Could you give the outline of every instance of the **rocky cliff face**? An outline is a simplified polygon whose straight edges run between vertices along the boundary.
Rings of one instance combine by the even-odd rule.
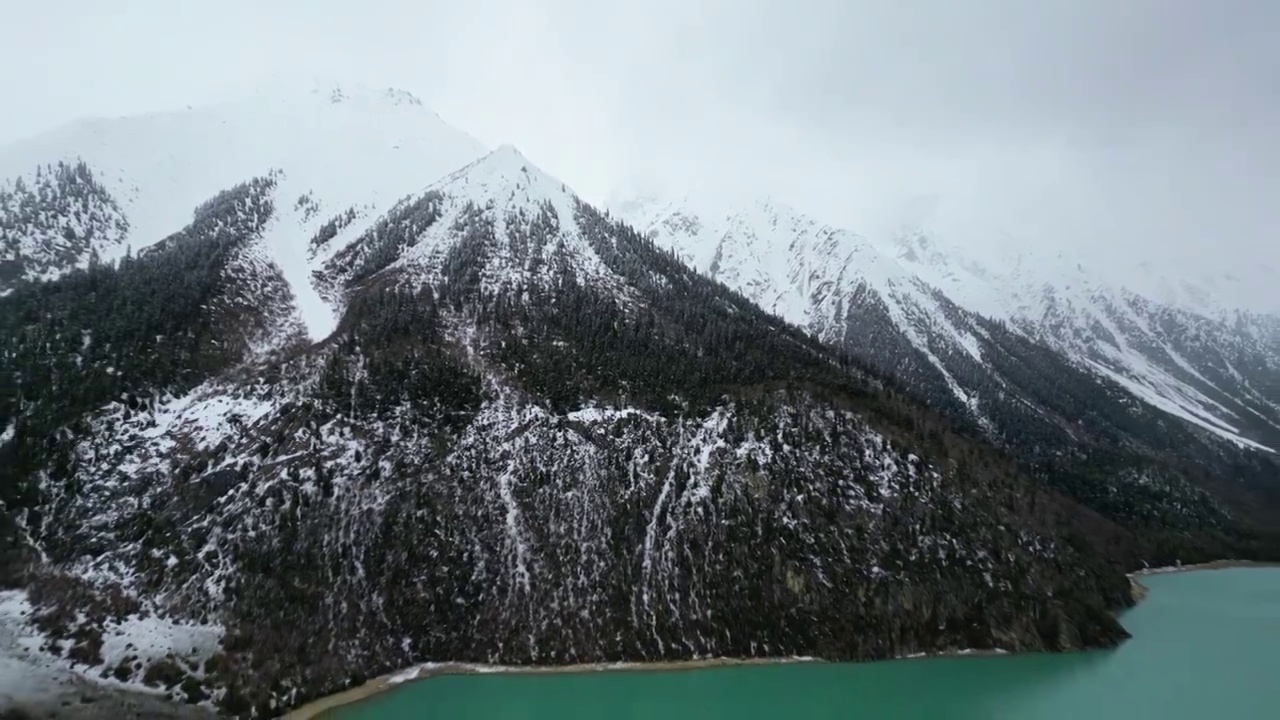
[[[334,332],[315,343],[301,330],[296,298],[277,263],[256,253],[290,200],[275,174],[242,183],[199,209],[193,224],[129,261],[18,287],[0,301],[5,375],[19,390],[2,401],[5,576],[40,652],[88,675],[147,684],[236,713],[266,715],[377,673],[424,660],[551,663],[725,655],[872,658],[951,648],[1061,649],[1112,644],[1125,634],[1108,611],[1129,602],[1128,581],[1098,548],[1124,542],[1127,531],[1028,477],[1000,452],[919,401],[872,365],[816,341],[585,204],[510,148],[502,148],[356,228],[346,243],[317,252],[315,283],[340,317]]]

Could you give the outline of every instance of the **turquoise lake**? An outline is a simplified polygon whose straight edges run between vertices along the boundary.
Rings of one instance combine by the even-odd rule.
[[[461,675],[441,676],[413,682],[325,715],[340,720],[536,720],[609,719],[627,720],[852,718],[994,720],[1267,719],[1280,719],[1280,569],[1240,568],[1150,576],[1141,580],[1152,590],[1146,600],[1121,618],[1134,637],[1115,650],[1068,654],[900,660],[878,663],[757,665],[674,671]]]

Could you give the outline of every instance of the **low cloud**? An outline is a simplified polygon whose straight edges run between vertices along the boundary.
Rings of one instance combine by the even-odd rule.
[[[61,0],[8,8],[0,59],[11,77],[0,140],[14,139],[76,117],[176,108],[242,93],[272,78],[327,76],[412,89],[450,121],[489,143],[514,142],[532,159],[597,202],[640,178],[754,194],[772,194],[829,220],[869,233],[921,216],[945,239],[986,252],[1021,246],[1063,248],[1096,263],[1125,268],[1146,260],[1184,275],[1233,273],[1240,281],[1225,288],[1237,301],[1280,310],[1280,294],[1269,293],[1267,269],[1280,269],[1273,197],[1279,197],[1280,50],[1273,41],[1280,5],[1252,0],[1218,4],[1189,0],[1040,0],[802,2],[652,0],[643,3],[501,0],[453,2],[224,2],[215,7],[153,1],[109,8],[97,2]]]

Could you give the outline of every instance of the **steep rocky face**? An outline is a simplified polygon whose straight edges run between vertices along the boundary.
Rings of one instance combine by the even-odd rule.
[[[395,667],[429,659],[549,663],[723,655],[869,658],[948,648],[1061,649],[1113,643],[1125,634],[1107,610],[1128,603],[1128,581],[1097,549],[1126,543],[1127,531],[1032,481],[997,451],[921,404],[870,365],[812,339],[582,202],[510,148],[501,149],[375,218],[319,262],[315,283],[342,314],[333,334],[314,344],[299,331],[294,300],[273,262],[250,262],[273,220],[290,201],[274,175],[240,185],[200,209],[190,227],[133,259],[15,290],[0,301],[6,376],[22,382],[20,394],[4,404],[6,584],[20,588],[45,652],[77,663],[83,672],[162,686],[191,701],[207,697],[228,712],[264,715]]]
[[[1210,318],[1101,286],[1075,267],[1053,274],[1054,282],[1032,282],[1041,275],[1026,267],[1014,275],[990,270],[943,249],[921,233],[906,233],[885,246],[814,221],[776,202],[759,202],[715,212],[697,212],[692,201],[669,203],[645,199],[617,205],[619,213],[660,244],[769,309],[894,378],[928,404],[1007,449],[1030,472],[1113,519],[1139,530],[1133,556],[1149,559],[1221,553],[1225,534],[1249,549],[1273,543],[1280,522],[1280,465],[1265,444],[1275,438],[1277,390],[1274,369],[1279,360],[1263,317],[1241,313]]]

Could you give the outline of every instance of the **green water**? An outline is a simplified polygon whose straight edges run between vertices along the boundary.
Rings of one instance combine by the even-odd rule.
[[[1124,615],[1123,622],[1135,637],[1116,650],[1073,654],[927,659],[855,664],[807,664],[726,667],[699,670],[522,675],[508,674],[442,676],[418,681],[345,708],[334,716],[340,720],[552,720],[581,719],[623,720],[860,718],[993,720],[1222,719],[1280,719],[1280,569],[1235,569],[1144,577],[1152,592],[1144,603]]]

